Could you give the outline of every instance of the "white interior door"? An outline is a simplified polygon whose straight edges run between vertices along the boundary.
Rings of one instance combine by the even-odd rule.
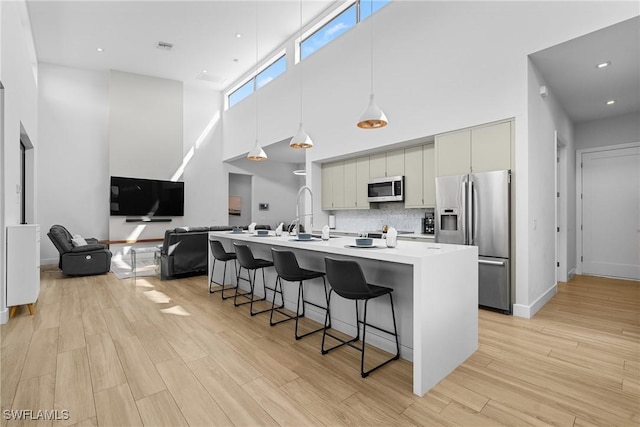
[[[582,251],[583,261],[582,270],[584,274],[624,278],[640,280],[640,147],[633,147],[582,153]]]

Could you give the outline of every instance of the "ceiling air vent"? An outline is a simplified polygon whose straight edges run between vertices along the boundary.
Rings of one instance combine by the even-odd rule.
[[[173,48],[173,44],[171,43],[160,41],[159,40],[156,47],[159,49],[169,51]]]

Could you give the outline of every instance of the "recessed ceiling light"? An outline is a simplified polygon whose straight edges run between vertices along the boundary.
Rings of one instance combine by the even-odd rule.
[[[597,64],[596,67],[598,69],[602,69],[607,67],[611,65],[611,61],[607,61]]]
[[[611,105],[615,104],[616,101],[612,99],[610,101],[609,99],[606,103],[606,105]]]
[[[235,36],[237,38],[241,38],[242,36],[242,34],[240,33],[236,33]]]
[[[239,59],[238,58],[234,58],[233,61],[233,62],[237,62],[235,63],[239,62]]]
[[[202,73],[207,73],[207,71],[208,70],[204,69],[203,68]]]
[[[102,48],[97,48],[98,53],[99,52],[103,52],[105,50]]]

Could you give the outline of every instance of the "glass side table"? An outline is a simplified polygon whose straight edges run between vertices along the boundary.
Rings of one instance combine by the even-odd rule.
[[[130,251],[131,259],[131,273],[135,283],[137,276],[136,270],[137,272],[137,255],[145,253],[152,253],[155,266],[156,273],[158,272],[159,266],[160,256],[162,245],[156,245],[158,246],[140,247],[136,248],[132,247]]]

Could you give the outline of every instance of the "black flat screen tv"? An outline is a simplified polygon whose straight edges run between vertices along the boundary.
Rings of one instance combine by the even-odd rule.
[[[112,176],[110,184],[110,216],[184,216],[184,182],[179,182],[134,178]]]

